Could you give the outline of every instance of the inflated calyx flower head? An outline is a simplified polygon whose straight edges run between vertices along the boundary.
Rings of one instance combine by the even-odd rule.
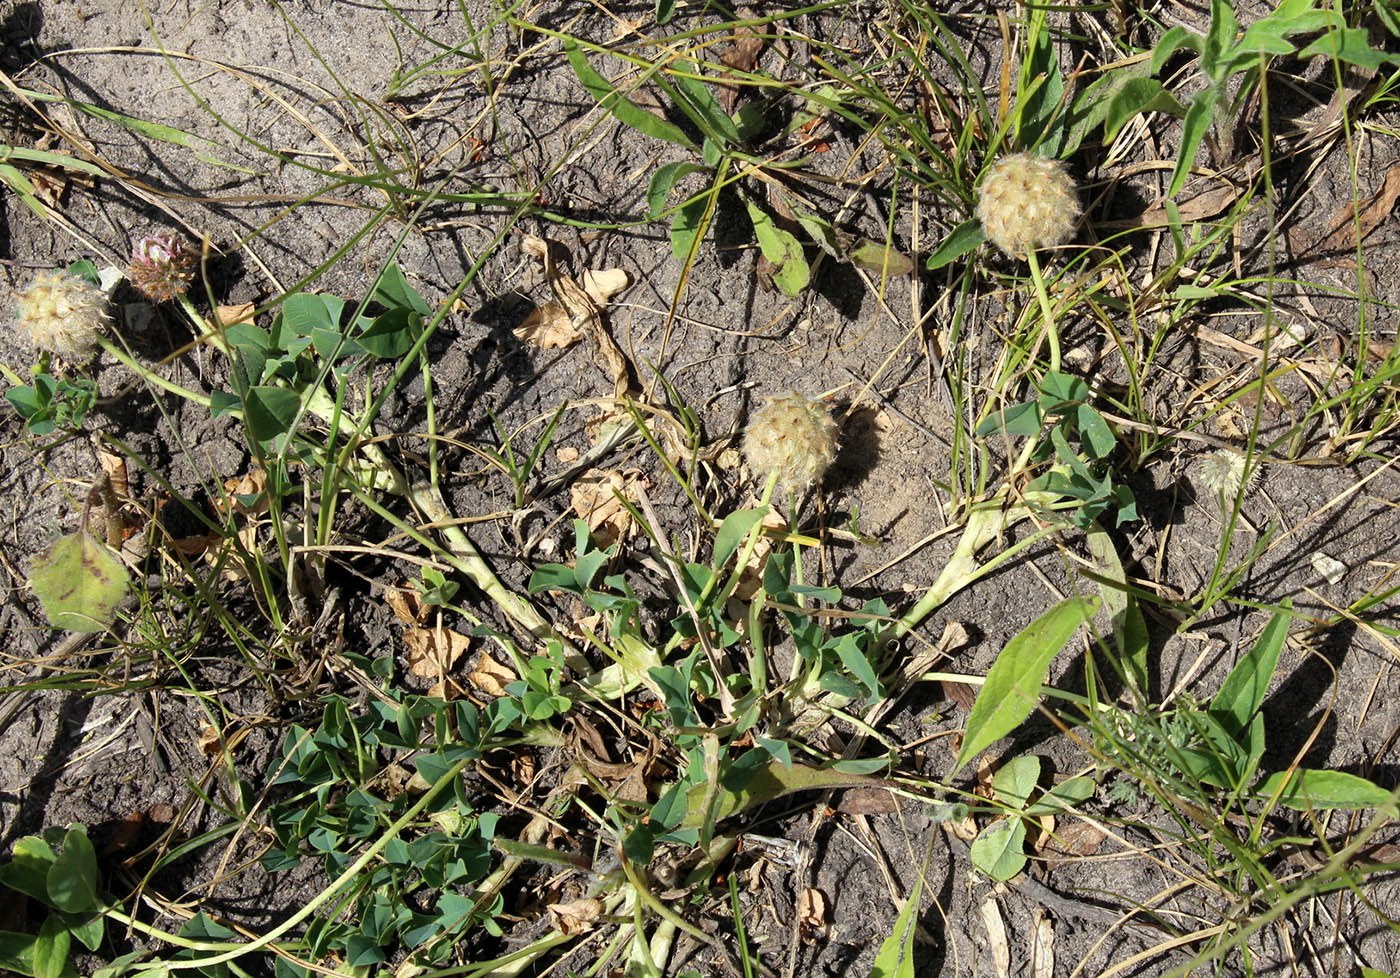
[[[173,232],[162,232],[143,237],[134,244],[127,278],[135,288],[152,301],[158,303],[170,300],[184,294],[193,277],[196,258],[195,252],[182,237]]]
[[[824,405],[794,392],[773,398],[752,417],[743,439],[743,448],[751,470],[766,477],[776,473],[779,484],[791,492],[819,482],[837,453],[837,427]]]
[[[1024,258],[1031,250],[1059,245],[1071,237],[1081,213],[1074,182],[1061,162],[1020,153],[1003,157],[993,165],[979,188],[976,212],[990,241],[1012,257]]]
[[[75,362],[84,362],[90,358],[97,345],[99,332],[107,320],[107,298],[102,289],[81,276],[64,271],[58,270],[39,274],[28,289],[18,295],[19,320],[28,332],[34,345]]]

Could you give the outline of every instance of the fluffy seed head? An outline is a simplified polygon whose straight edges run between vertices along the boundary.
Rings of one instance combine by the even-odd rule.
[[[999,159],[987,174],[979,190],[976,212],[989,239],[999,248],[1013,257],[1023,258],[1032,249],[1056,246],[1068,240],[1074,230],[1081,213],[1074,183],[1060,162],[1019,153]]]
[[[98,334],[108,317],[106,312],[107,300],[104,292],[84,278],[64,271],[53,271],[40,274],[28,289],[18,295],[19,319],[37,348],[48,350],[74,362],[84,362],[90,358],[97,344]]]
[[[184,239],[174,232],[162,232],[144,237],[137,241],[133,248],[128,278],[132,285],[148,298],[157,303],[164,302],[184,294],[193,276],[196,255]]]
[[[750,467],[755,473],[765,476],[777,472],[779,484],[791,491],[819,482],[837,453],[837,427],[823,405],[794,392],[773,398],[753,416],[744,436],[743,448]]]
[[[1207,454],[1201,464],[1201,478],[1206,487],[1225,498],[1230,499],[1251,488],[1257,477],[1257,469],[1250,470],[1246,478],[1246,457],[1238,453],[1222,449]]]

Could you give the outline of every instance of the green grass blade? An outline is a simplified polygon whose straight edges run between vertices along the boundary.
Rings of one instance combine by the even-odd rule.
[[[653,138],[668,141],[692,150],[698,149],[687,135],[678,127],[666,120],[644,109],[626,98],[589,64],[576,42],[569,40],[563,42],[568,59],[581,83],[600,105],[623,123]]]

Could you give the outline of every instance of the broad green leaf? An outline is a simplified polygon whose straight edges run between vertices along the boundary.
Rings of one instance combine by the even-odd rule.
[[[784,194],[783,199],[803,229],[823,252],[834,258],[842,259],[843,257],[835,230],[828,220],[818,215],[810,213]]]
[[[1291,601],[1285,599],[1282,610],[1275,613],[1253,646],[1231,670],[1210,705],[1210,711],[1223,724],[1230,735],[1237,737],[1245,731],[1251,719],[1263,703],[1287,634],[1290,619]]]
[[[910,893],[897,918],[892,932],[883,942],[872,967],[869,978],[915,978],[914,952],[914,939],[917,931],[916,924],[919,910],[923,878],[921,874],[916,877]]]
[[[1045,793],[1026,809],[1025,814],[1030,817],[1036,817],[1042,814],[1051,813],[1079,804],[1092,796],[1097,786],[1091,777],[1081,776],[1069,779],[1055,786]]]
[[[708,196],[702,196],[691,200],[680,206],[673,216],[670,228],[670,238],[673,255],[677,260],[683,262],[689,259],[694,250],[697,237],[702,231],[707,222],[706,217],[708,210]]]
[[[715,569],[723,569],[750,531],[763,517],[767,512],[766,508],[738,510],[725,518],[716,533],[714,547],[713,561]]]
[[[583,86],[600,105],[620,121],[650,137],[665,140],[693,150],[697,148],[693,142],[679,127],[631,102],[624,95],[593,69],[580,49],[576,41],[569,39],[564,42],[566,54],[572,67]]]
[[[391,359],[401,357],[410,350],[423,330],[423,320],[419,313],[404,307],[397,307],[375,318],[368,329],[358,335],[355,340],[368,352],[377,357]]]
[[[117,608],[127,595],[129,588],[129,574],[120,559],[87,530],[82,530],[59,538],[50,548],[34,560],[30,572],[30,582],[52,626],[78,632],[102,632],[115,622]]]
[[[1034,401],[1013,404],[1003,410],[989,416],[980,423],[975,431],[978,437],[985,438],[996,433],[1003,432],[1009,436],[1028,436],[1038,434],[1044,421],[1044,413],[1040,405]]]
[[[50,914],[41,925],[37,939],[34,945],[34,978],[66,978],[77,973],[72,970],[69,959],[71,936],[58,915]]]
[[[1187,111],[1183,124],[1183,130],[1176,163],[1168,193],[1173,197],[1184,184],[1194,163],[1200,145],[1211,122],[1211,117],[1215,104],[1215,95],[1208,89],[1197,94]]]
[[[670,21],[674,15],[675,4],[675,0],[656,0],[655,11],[655,20],[658,25],[663,25]]]
[[[1004,881],[1016,876],[1028,862],[1024,852],[1026,826],[1020,817],[998,819],[982,831],[970,848],[970,857],[974,867],[993,880]]]
[[[903,276],[911,274],[914,269],[914,263],[910,258],[897,250],[867,238],[862,238],[848,250],[847,255],[852,264],[869,271],[889,276]]]
[[[850,632],[840,637],[836,644],[836,652],[846,671],[863,685],[865,693],[873,699],[881,696],[881,687],[877,673],[862,648],[860,640],[861,633]]]
[[[431,307],[421,294],[411,286],[398,263],[391,263],[382,273],[371,297],[390,309],[410,309],[426,319],[431,316],[432,311]]]
[[[1154,48],[1151,63],[1151,74],[1156,75],[1172,54],[1181,49],[1188,49],[1199,55],[1203,51],[1204,38],[1182,26],[1174,26],[1165,33]]]
[[[1012,758],[1001,765],[992,778],[992,788],[996,798],[1005,804],[1018,810],[1023,810],[1036,787],[1041,773],[1041,759],[1034,755],[1024,755]]]
[[[975,700],[969,717],[962,747],[954,765],[954,773],[989,745],[1014,730],[1033,710],[1040,697],[1040,689],[1053,658],[1070,640],[1082,624],[1092,618],[1101,603],[1097,597],[1070,597],[1056,604],[1015,636],[999,654]]]
[[[1256,798],[1267,801],[1277,795],[1277,802],[1286,807],[1301,811],[1318,810],[1379,808],[1391,811],[1393,817],[1395,799],[1393,793],[1364,778],[1341,771],[1318,769],[1298,769],[1292,772],[1278,772],[1268,778],[1252,792]]]
[[[1105,459],[1112,453],[1117,444],[1117,439],[1105,420],[1097,411],[1087,404],[1080,404],[1076,411],[1077,430],[1081,441],[1093,459]]]
[[[72,826],[65,835],[62,848],[47,874],[47,886],[49,902],[58,909],[71,913],[82,913],[98,906],[98,869],[95,851],[85,831],[80,826]]]
[[[297,391],[286,388],[260,385],[249,388],[246,400],[245,420],[251,437],[258,442],[267,442],[289,431],[301,404],[301,398]]]
[[[314,329],[328,329],[337,330],[339,326],[338,315],[332,318],[332,312],[326,301],[324,296],[305,293],[298,293],[287,297],[282,305],[280,318],[282,326],[297,336],[309,337]]]
[[[653,173],[648,186],[647,196],[649,216],[653,219],[659,218],[666,208],[669,195],[678,181],[688,175],[709,169],[701,164],[688,161],[678,161],[662,165]]]
[[[1330,31],[1318,38],[1299,53],[1300,60],[1317,56],[1328,57],[1369,69],[1379,69],[1382,65],[1398,60],[1396,55],[1371,48],[1366,30],[1362,28],[1344,28]]]
[[[746,200],[746,207],[754,226],[757,239],[764,257],[776,267],[773,276],[773,281],[785,295],[792,297],[797,295],[810,283],[810,268],[806,261],[801,243],[789,232],[777,226],[769,215],[752,202]]]
[[[47,841],[38,835],[19,838],[14,845],[10,861],[0,867],[0,884],[30,897],[42,903],[48,904],[47,874],[57,857]]]
[[[1183,115],[1187,108],[1159,82],[1153,78],[1141,77],[1128,79],[1112,98],[1109,103],[1103,119],[1105,128],[1104,143],[1108,144],[1116,137],[1121,127],[1138,114],[1153,111],[1165,112],[1174,115]]]
[[[23,975],[35,975],[35,946],[37,939],[35,935],[0,930],[0,969]]]
[[[80,941],[90,950],[96,952],[101,945],[105,932],[105,918],[100,912],[83,921],[80,916],[68,916],[65,923],[71,934]]]
[[[974,249],[986,240],[986,235],[979,219],[973,218],[955,227],[926,260],[926,269],[935,270],[946,265]]]

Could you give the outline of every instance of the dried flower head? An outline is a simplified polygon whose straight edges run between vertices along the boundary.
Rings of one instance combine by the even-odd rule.
[[[162,232],[141,238],[133,247],[128,277],[132,285],[148,298],[157,303],[164,302],[184,294],[193,277],[196,258],[195,252],[184,239],[174,232]]]
[[[743,447],[751,469],[765,477],[776,472],[779,484],[790,491],[819,482],[837,453],[837,428],[824,405],[795,393],[790,393],[773,398],[753,416],[744,436]]]
[[[83,277],[64,271],[51,271],[39,275],[28,289],[18,295],[19,319],[37,348],[51,351],[69,360],[83,362],[89,359],[97,345],[98,333],[107,320],[107,298],[103,291]]]
[[[1033,249],[1058,246],[1072,235],[1081,213],[1074,183],[1061,162],[1019,153],[999,159],[987,174],[979,190],[976,212],[988,237],[999,249],[1020,259]]]
[[[1222,449],[1207,454],[1201,464],[1201,480],[1207,488],[1225,498],[1230,499],[1251,488],[1257,476],[1257,468],[1249,470],[1246,477],[1246,457],[1236,452]]]

